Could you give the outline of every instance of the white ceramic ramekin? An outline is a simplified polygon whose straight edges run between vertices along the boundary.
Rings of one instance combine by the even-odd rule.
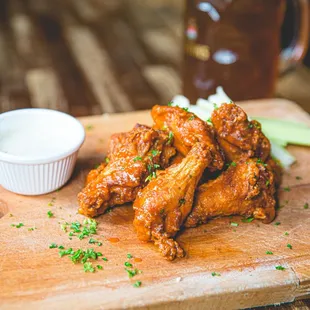
[[[85,132],[83,127],[78,120],[67,114],[53,110],[43,109],[22,109],[0,114],[0,183],[5,189],[19,194],[28,195],[38,195],[51,192],[61,187],[68,181],[72,174],[76,161],[79,150],[85,139]],[[17,145],[13,143],[16,153],[7,151],[4,146],[8,141],[9,136],[10,141],[16,141],[16,133],[20,132]],[[24,139],[19,139],[22,133]]]

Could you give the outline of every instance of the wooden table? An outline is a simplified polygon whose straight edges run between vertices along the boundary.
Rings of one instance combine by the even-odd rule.
[[[121,112],[148,108],[158,103],[165,103],[181,90],[180,70],[182,57],[182,50],[181,46],[183,1],[178,0],[7,0],[2,0],[0,6],[0,113],[12,109],[30,107],[44,107],[61,110],[76,116],[83,116],[99,114],[106,112]],[[310,71],[304,66],[280,79],[277,89],[277,96],[287,98],[297,102],[310,112],[310,93],[309,89]]]

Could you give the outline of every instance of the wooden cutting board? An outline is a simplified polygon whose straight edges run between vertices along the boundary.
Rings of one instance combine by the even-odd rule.
[[[293,299],[310,297],[310,209],[303,208],[306,202],[310,203],[310,148],[288,147],[298,161],[285,175],[279,194],[280,208],[276,220],[267,226],[258,221],[243,223],[240,217],[215,219],[203,226],[181,232],[178,239],[186,251],[188,257],[170,262],[164,260],[152,244],[145,244],[138,241],[132,225],[133,213],[130,205],[119,207],[98,218],[98,235],[94,237],[104,244],[99,247],[88,244],[89,238],[80,241],[76,238],[70,240],[67,233],[61,230],[60,224],[64,222],[83,221],[84,217],[77,214],[76,196],[83,184],[87,172],[105,157],[108,139],[112,133],[131,129],[136,122],[152,124],[149,111],[126,114],[106,115],[81,119],[87,130],[87,138],[81,150],[74,174],[70,182],[58,192],[36,197],[28,197],[13,194],[0,187],[0,283],[0,309],[116,309],[120,308],[175,309],[216,309],[241,308],[293,301]],[[279,99],[247,102],[242,104],[251,116],[266,116],[284,119],[290,119],[310,124],[310,117],[294,103]],[[93,247],[108,258],[108,262],[98,261],[104,268],[93,273],[85,273],[81,265],[72,263],[68,257],[59,258],[58,249],[48,249],[52,242],[72,249]],[[130,260],[142,273],[129,280],[124,268],[128,253],[143,261]],[[142,286],[137,288],[132,285],[137,280],[142,281]],[[54,217],[48,219],[47,210],[53,211]],[[25,225],[18,229],[10,225],[21,223]],[[112,243],[108,238],[118,238],[120,242]],[[275,269],[279,265],[286,267],[284,271]],[[238,227],[230,226],[231,221],[239,223]],[[212,272],[218,272],[221,276],[211,276]],[[266,251],[272,251],[274,255],[266,255]],[[282,190],[289,185],[290,192]],[[292,249],[287,248],[287,244],[292,244]],[[38,229],[29,231],[32,226]]]

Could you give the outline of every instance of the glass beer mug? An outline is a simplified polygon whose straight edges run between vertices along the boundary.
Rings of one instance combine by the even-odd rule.
[[[280,71],[296,64],[302,59],[306,51],[308,42],[308,0],[294,0],[294,8],[296,12],[296,34],[290,46],[281,52],[280,45],[281,26],[284,18],[286,4],[286,0],[211,0],[207,1],[187,0],[187,6],[185,20],[185,27],[183,81],[183,93],[194,104],[198,98],[205,98],[214,93],[217,86],[222,86],[229,97],[236,101],[242,100],[273,97],[275,89],[275,83]]]

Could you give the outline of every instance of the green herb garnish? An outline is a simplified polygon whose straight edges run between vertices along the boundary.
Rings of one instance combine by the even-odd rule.
[[[153,165],[154,169],[159,169],[160,167],[160,165],[159,164],[155,164]]]
[[[186,200],[183,198],[179,200],[179,205],[181,205],[185,204]]]
[[[98,265],[96,266],[98,270],[102,270],[104,268],[100,265]]]
[[[273,252],[271,251],[266,251],[266,254],[269,255],[273,255]]]
[[[305,203],[303,207],[304,209],[308,209],[309,208],[309,204],[307,203]]]
[[[293,248],[291,244],[287,244],[287,248],[292,249]]]
[[[266,164],[259,158],[256,162],[256,163],[261,164],[266,167],[268,165]]]
[[[20,224],[11,224],[11,227],[14,227],[19,229],[20,228],[24,226],[24,224],[22,223],[18,223]]]
[[[72,224],[71,222],[71,226],[70,228],[74,231],[72,232],[78,233],[82,231],[80,230],[81,224],[78,222],[73,222]]]
[[[90,125],[86,125],[85,128],[88,132],[89,131],[93,129],[95,127],[93,125],[89,124]]]
[[[81,224],[77,222],[75,222],[73,226],[71,224],[71,228],[73,228],[74,232],[79,232],[81,233],[77,236],[80,240],[84,239],[84,238],[97,233],[97,223],[95,220],[91,219],[85,219],[83,223],[83,225],[85,226],[81,227]],[[80,225],[75,225],[78,223]]]
[[[64,250],[59,251],[59,253],[60,257],[64,257],[63,256],[72,254],[74,252],[72,248],[68,248],[70,249]]]
[[[130,262],[126,262],[123,264],[127,267],[132,268],[133,266]]]
[[[131,278],[138,274],[139,273],[141,272],[137,269],[133,269],[133,270],[126,268],[125,269],[125,270],[127,273],[129,277],[130,278]]]
[[[167,145],[168,144],[169,146],[172,142],[174,135],[172,131],[170,131],[168,135]]]
[[[84,273],[85,272],[89,272],[94,273],[95,271],[94,267],[93,267],[91,262],[87,262],[83,264]]]
[[[132,285],[135,287],[140,287],[142,283],[141,281],[137,281]]]
[[[145,182],[151,181],[153,178],[156,178],[156,173],[154,170],[145,180]]]
[[[52,242],[49,246],[50,249],[55,248],[59,247],[56,245],[58,244],[53,243]]]
[[[49,210],[47,213],[48,217],[50,218],[54,216],[54,213],[53,215],[52,211]]]
[[[290,190],[291,190],[289,186],[282,189],[285,190],[283,191],[290,192]]]
[[[234,227],[235,227],[239,226],[239,224],[235,222],[231,222],[230,225]]]
[[[153,157],[159,154],[159,151],[157,150],[151,150],[151,153]]]
[[[282,223],[281,222],[277,222],[273,225],[278,226]]]
[[[133,257],[129,252],[127,255],[127,259],[128,257],[129,259]]]
[[[54,204],[56,199],[54,196],[48,204],[48,206],[54,206]]]
[[[141,161],[142,159],[142,157],[138,156],[136,156],[133,160],[135,161],[133,162]]]
[[[250,217],[248,218],[244,218],[243,217],[242,222],[247,223],[252,222],[254,219],[254,217]]]
[[[221,274],[216,272],[212,272],[211,274],[213,277],[216,276],[221,276]]]
[[[286,268],[280,265],[278,266],[276,266],[275,269],[278,270],[285,270]]]

